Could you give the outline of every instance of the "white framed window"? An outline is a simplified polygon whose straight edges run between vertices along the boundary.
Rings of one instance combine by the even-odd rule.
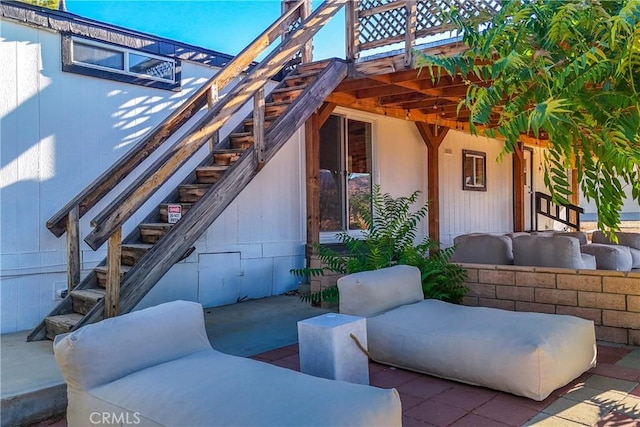
[[[335,242],[335,237],[338,232],[345,231],[355,236],[359,236],[364,226],[363,214],[371,214],[371,204],[370,197],[374,181],[373,164],[373,123],[356,117],[333,114],[320,129],[320,171],[319,175],[320,197],[320,239],[322,243]]]
[[[486,153],[482,152],[467,150],[462,151],[463,157],[462,165],[463,179],[463,190],[480,191],[487,191],[486,180]]]
[[[165,89],[174,89],[179,88],[180,82],[179,62],[173,58],[165,57],[121,46],[114,45],[74,36],[63,36],[63,70],[94,77],[120,81]]]

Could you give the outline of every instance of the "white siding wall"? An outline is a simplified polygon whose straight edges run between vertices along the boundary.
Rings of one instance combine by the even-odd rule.
[[[154,89],[61,72],[60,34],[2,20],[0,39],[0,61],[3,65],[0,86],[0,332],[5,333],[31,328],[49,312],[56,302],[55,291],[66,288],[66,237],[56,238],[44,227],[47,219],[124,154],[146,132],[155,126],[216,71],[200,64],[182,61],[182,92],[174,92]],[[175,267],[142,304],[179,297],[213,303],[232,302],[232,297],[224,299],[207,295],[206,286],[200,288],[198,276],[206,278],[218,263],[228,269],[232,263],[220,262],[215,253],[239,253],[244,278],[261,279],[270,264],[268,285],[256,285],[245,279],[238,298],[263,296],[289,289],[295,284],[287,270],[302,263],[303,232],[289,212],[299,212],[301,185],[299,135],[278,156],[279,168],[270,165],[259,174],[265,190],[256,184],[234,203],[245,201],[246,208],[261,215],[262,223],[271,222],[264,232],[240,234],[237,245],[210,232],[200,240],[196,253]],[[166,192],[158,191],[124,227],[125,236],[160,202]],[[105,257],[105,248],[95,252],[82,242],[82,265],[84,274]],[[206,146],[189,163],[186,169],[172,178],[168,190],[176,185],[206,155]],[[88,223],[110,201],[106,199],[81,220],[81,233],[84,237],[90,230]],[[240,222],[225,212],[218,228],[226,232],[231,224]],[[220,132],[223,138],[244,116],[238,115]],[[265,213],[261,207],[269,199],[279,208]],[[120,183],[116,190],[125,188],[133,179],[133,175]],[[164,150],[159,150],[142,165],[152,162]],[[257,224],[243,219],[255,232]],[[256,258],[255,267],[244,260]],[[232,206],[230,212],[245,211]],[[287,166],[292,158],[294,167]]]
[[[453,239],[459,235],[474,232],[505,233],[513,231],[513,193],[512,158],[509,154],[500,161],[496,161],[502,149],[502,142],[484,137],[472,136],[462,132],[450,130],[439,148],[440,164],[439,174],[440,184],[440,235],[443,246],[453,245]],[[462,149],[486,152],[487,192],[462,190]]]

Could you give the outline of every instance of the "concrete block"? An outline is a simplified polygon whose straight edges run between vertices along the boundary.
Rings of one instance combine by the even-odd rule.
[[[366,319],[361,317],[330,313],[298,322],[298,331],[300,366],[301,372],[320,377],[369,385],[368,359],[364,352],[360,349],[350,335],[357,337],[363,347],[367,349],[366,326]]]
[[[522,272],[516,272],[516,286],[530,286],[538,288],[556,288],[556,274],[546,273]]]

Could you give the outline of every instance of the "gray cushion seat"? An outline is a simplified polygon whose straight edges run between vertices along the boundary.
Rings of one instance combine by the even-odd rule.
[[[630,248],[625,246],[596,243],[581,245],[582,254],[590,254],[595,256],[597,269],[602,270],[629,271],[632,269],[633,261]]]
[[[545,236],[534,235],[528,236],[522,235],[513,237],[513,242],[514,264],[524,266],[550,267],[559,268],[584,269],[596,269],[596,259],[593,255],[581,252],[578,238],[567,236],[554,235],[549,237]]]
[[[483,386],[542,401],[554,390],[565,385],[595,365],[596,357],[594,322],[572,316],[517,312],[489,308],[461,306],[434,300],[423,300],[419,269],[408,266],[395,266],[390,268],[347,275],[338,280],[341,313],[367,317],[367,331],[368,349],[374,361],[475,385]]]
[[[453,240],[456,247],[455,251],[451,259],[453,262],[502,265],[508,265],[513,263],[512,240],[507,236],[493,235],[481,233],[473,233],[458,236]]]
[[[603,232],[598,230],[593,233],[592,239],[593,244],[594,243],[625,246],[628,247],[632,258],[632,269],[640,269],[640,233],[624,232],[617,232],[616,235],[618,239],[617,243],[605,236]]]
[[[67,420],[70,427],[96,425],[181,426],[322,426],[355,425],[401,426],[401,402],[397,391],[319,378],[249,359],[227,355],[211,348],[205,331],[202,306],[196,303],[175,301],[83,327],[63,337],[57,337],[54,346],[55,357],[67,384],[68,399]]]

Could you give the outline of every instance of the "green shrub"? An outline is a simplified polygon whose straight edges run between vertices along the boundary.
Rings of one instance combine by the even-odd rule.
[[[411,208],[416,202],[420,192],[416,191],[408,197],[394,198],[387,193],[382,194],[379,186],[375,185],[371,194],[372,214],[362,211],[364,226],[362,238],[356,238],[345,232],[338,233],[337,238],[345,247],[345,253],[339,253],[330,248],[316,244],[315,251],[325,267],[315,268],[291,269],[292,273],[298,276],[312,277],[324,275],[325,271],[342,274],[347,274],[378,269],[400,264],[418,267],[421,272],[422,286],[425,298],[432,298],[455,303],[459,303],[468,289],[464,284],[466,277],[466,271],[456,264],[449,262],[454,248],[440,249],[438,244],[426,238],[416,245],[417,227],[420,221],[426,217],[428,206],[424,205],[412,213]],[[322,291],[301,296],[304,301],[315,303],[323,301],[338,302],[338,293],[337,284]]]

